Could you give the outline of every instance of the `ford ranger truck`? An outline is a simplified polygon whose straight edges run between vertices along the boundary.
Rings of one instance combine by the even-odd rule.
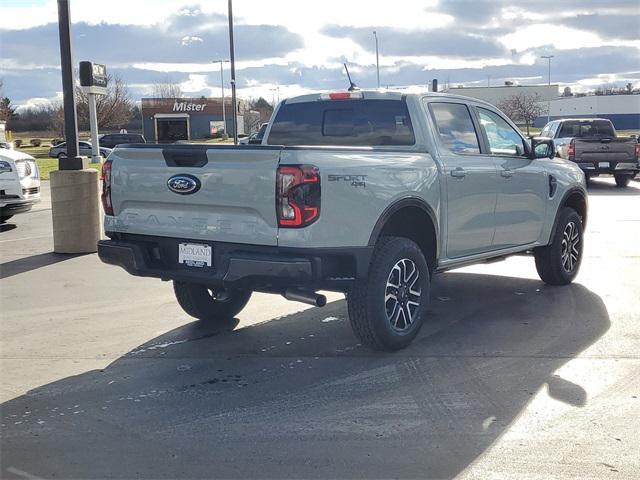
[[[319,290],[345,292],[352,329],[363,344],[375,349],[394,350],[408,346],[428,318],[429,292],[433,275],[450,269],[524,253],[533,255],[541,280],[553,285],[568,285],[578,273],[583,254],[583,230],[588,213],[584,174],[576,164],[556,157],[552,139],[527,139],[497,108],[478,100],[452,95],[357,91],[307,95],[287,99],[277,106],[260,145],[128,145],[116,147],[104,165],[102,193],[107,239],[98,243],[101,261],[122,267],[131,274],[173,282],[176,298],[186,313],[205,322],[222,322],[240,313],[254,291],[280,294],[289,299],[321,306],[327,301]]]
[[[564,158],[576,163],[585,173],[587,179],[602,175],[613,175],[617,186],[621,188],[627,187],[631,179],[635,177],[640,170],[639,158],[640,154],[640,145],[635,137],[619,137],[611,121],[607,119],[591,118],[583,119],[563,119],[550,122],[543,128],[541,135],[554,139],[557,156]]]

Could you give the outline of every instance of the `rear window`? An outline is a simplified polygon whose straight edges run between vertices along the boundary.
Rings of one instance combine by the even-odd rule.
[[[285,104],[281,106],[273,123],[267,142],[272,145],[348,146],[389,146],[412,145],[416,142],[406,103],[402,100],[356,100],[321,101]]]
[[[569,121],[563,122],[560,132],[558,136],[562,138],[567,137],[614,137],[615,135],[611,122],[599,120],[600,121]]]

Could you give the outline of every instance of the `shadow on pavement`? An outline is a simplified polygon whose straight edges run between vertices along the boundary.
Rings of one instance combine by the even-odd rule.
[[[17,228],[17,225],[12,223],[2,223],[4,224],[0,224],[0,233],[7,232],[13,230]]]
[[[608,314],[601,298],[579,284],[554,289],[534,280],[452,272],[435,277],[429,323],[410,347],[398,353],[375,353],[357,345],[349,326],[344,301],[333,302],[322,310],[312,309],[231,332],[191,323],[147,342],[122,357],[103,370],[89,372],[45,385],[2,405],[1,467],[3,479],[27,475],[68,478],[194,478],[198,477],[271,478],[450,478],[456,476],[487,450],[510,426],[538,391],[546,388],[551,396],[578,409],[590,402],[583,388],[556,375],[557,370],[602,336],[610,327]]]
[[[598,196],[610,195],[617,196],[636,196],[640,195],[640,184],[636,182],[630,182],[628,186],[624,188],[619,188],[613,183],[604,182],[596,178],[589,181],[587,185],[588,194]]]
[[[35,255],[34,255],[7,262],[0,264],[0,279],[8,278],[26,272],[58,263],[85,254],[59,254],[51,252]]]

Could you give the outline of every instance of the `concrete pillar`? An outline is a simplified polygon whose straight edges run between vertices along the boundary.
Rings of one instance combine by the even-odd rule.
[[[101,236],[101,221],[98,180],[98,171],[91,169],[81,170],[62,170],[52,171],[50,175],[54,247],[55,253],[91,253],[97,251],[97,243]]]

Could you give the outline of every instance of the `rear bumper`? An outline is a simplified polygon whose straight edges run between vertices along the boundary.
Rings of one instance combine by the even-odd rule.
[[[601,166],[601,162],[575,162],[585,173],[594,174],[621,174],[636,175],[640,170],[640,164],[636,162],[615,162],[603,162],[608,164],[608,166]]]
[[[34,204],[40,200],[38,199],[29,200],[10,203],[0,206],[0,216],[4,216],[13,215],[17,214],[24,213],[31,210]]]
[[[302,248],[285,248],[236,244],[124,234],[115,234],[113,240],[106,240],[98,242],[98,255],[104,263],[120,266],[132,275],[204,284],[212,286],[232,285],[261,291],[280,291],[286,288],[304,288],[346,291],[356,278],[367,276],[369,262],[373,251],[372,247],[310,249]],[[177,262],[179,242],[206,243],[213,248],[213,267],[189,267]]]

